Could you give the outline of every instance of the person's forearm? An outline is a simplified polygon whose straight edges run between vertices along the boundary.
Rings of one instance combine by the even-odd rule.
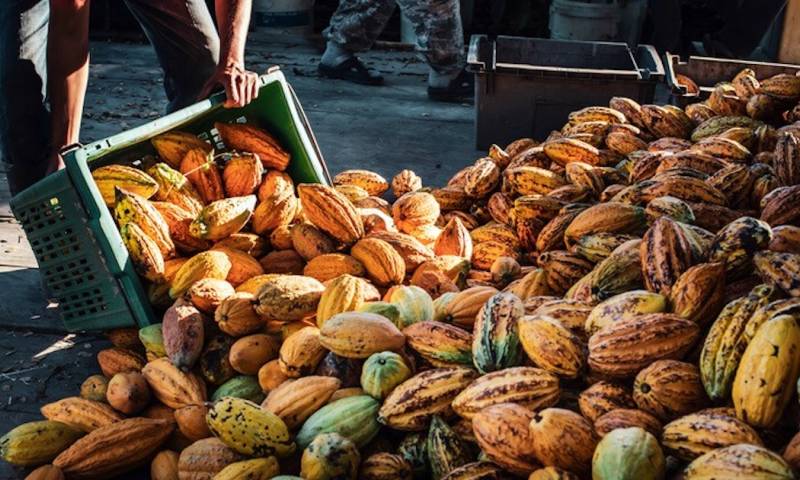
[[[50,0],[51,10],[47,51],[48,62],[48,91],[52,120],[52,136],[53,146],[56,151],[64,146],[78,142],[82,112],[88,79],[89,59],[88,31],[89,25],[89,0]]]
[[[226,100],[224,105],[228,108],[243,107],[258,97],[258,75],[245,69],[244,58],[245,44],[249,26],[252,0],[215,0],[217,22],[220,39],[220,56],[216,71],[206,83],[199,97],[204,98],[220,85],[224,88],[226,95]]]
[[[234,64],[243,65],[246,40],[250,21],[252,0],[216,0],[215,5],[217,22],[220,35],[220,65]]]

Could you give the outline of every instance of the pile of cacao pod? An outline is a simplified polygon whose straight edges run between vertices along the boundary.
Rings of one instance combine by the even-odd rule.
[[[216,125],[227,151],[218,154],[193,135],[172,131],[153,140],[159,159],[143,169],[109,165],[93,172],[155,307],[164,313],[162,324],[108,332],[114,347],[97,354],[102,374],[86,378],[79,395],[42,406],[43,421],[20,425],[0,439],[0,456],[15,465],[40,466],[29,478],[111,478],[150,462],[152,479],[473,479],[792,479],[800,465],[800,408],[795,391],[800,371],[800,127],[800,76],[782,75],[760,80],[745,70],[730,83],[720,84],[706,101],[686,107],[642,105],[624,97],[571,113],[562,130],[541,141],[520,139],[461,170],[442,188],[428,188],[408,169],[388,181],[372,171],[352,170],[335,175],[334,186],[294,184],[284,170],[292,159],[267,132],[249,125]]]

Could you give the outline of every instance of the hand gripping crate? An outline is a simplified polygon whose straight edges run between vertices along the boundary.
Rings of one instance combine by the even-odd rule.
[[[475,72],[475,116],[476,148],[484,150],[494,143],[504,146],[515,139],[529,136],[542,141],[553,130],[559,130],[565,123],[570,112],[588,106],[607,105],[611,97],[618,96],[629,97],[642,104],[653,102],[656,85],[663,80],[664,69],[658,54],[652,46],[640,45],[633,50],[623,43],[574,41],[502,36],[493,39],[484,35],[474,35],[471,39],[467,61],[470,71]]]
[[[159,134],[176,129],[191,132],[221,148],[220,138],[212,125],[216,122],[248,122],[264,128],[274,135],[292,155],[288,172],[297,183],[331,183],[326,166],[301,106],[281,71],[274,68],[260,78],[259,97],[245,108],[223,109],[225,97],[222,93],[144,125],[72,151],[65,155],[66,169],[49,176],[12,198],[10,207],[26,232],[46,284],[59,304],[61,317],[67,330],[96,330],[147,325],[157,321],[150,307],[144,287],[133,267],[110,212],[104,203],[91,175],[91,169],[110,164],[140,165],[146,157],[156,155],[149,139]]]

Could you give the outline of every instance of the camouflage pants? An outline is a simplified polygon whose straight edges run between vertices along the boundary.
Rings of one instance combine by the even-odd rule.
[[[459,0],[341,0],[324,33],[326,39],[340,45],[347,50],[354,52],[360,52],[369,50],[391,16],[397,3],[407,18],[412,22],[417,38],[417,49],[423,56],[433,70],[442,74],[451,74],[459,71],[464,67],[463,44],[463,33],[460,15]]]

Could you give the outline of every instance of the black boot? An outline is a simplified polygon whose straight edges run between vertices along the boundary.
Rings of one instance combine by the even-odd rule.
[[[428,95],[429,99],[436,101],[458,103],[472,102],[474,97],[474,75],[463,69],[457,77],[451,80],[447,87],[434,87],[428,86]]]
[[[382,76],[366,67],[357,57],[353,56],[336,66],[330,66],[320,63],[318,69],[321,76],[330,78],[346,80],[355,83],[367,85],[381,85],[385,82]]]

